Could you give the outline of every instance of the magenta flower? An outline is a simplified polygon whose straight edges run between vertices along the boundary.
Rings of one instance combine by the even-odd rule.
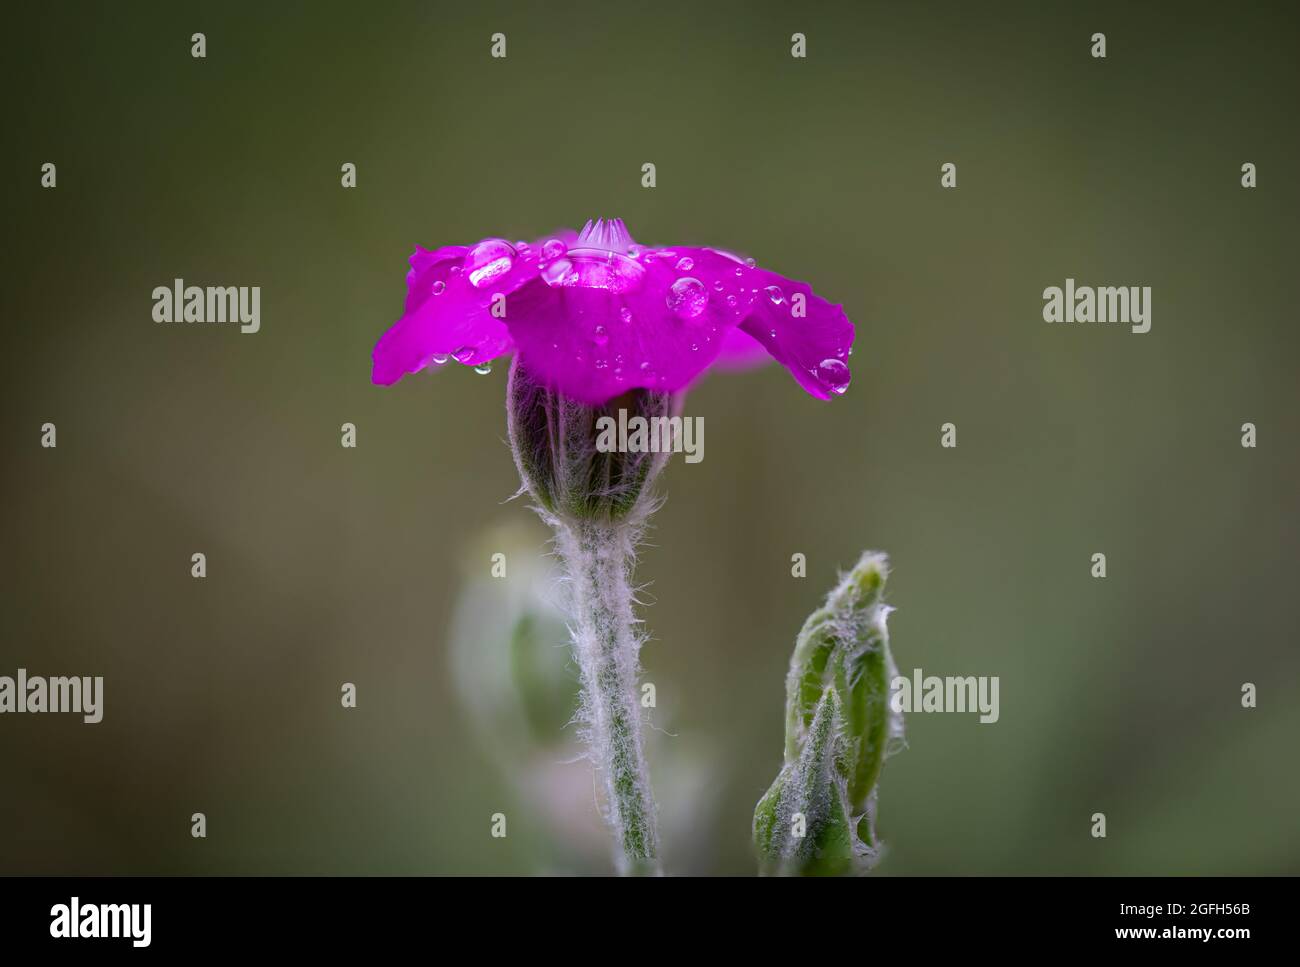
[[[453,246],[413,253],[404,314],[381,338],[373,353],[373,381],[383,385],[449,359],[478,368],[504,354],[515,353],[506,389],[507,428],[520,482],[555,535],[554,549],[563,566],[573,650],[584,687],[578,714],[593,762],[603,779],[605,813],[615,837],[618,868],[626,873],[658,871],[657,814],[644,753],[637,683],[642,632],[633,607],[637,600],[632,578],[636,544],[659,501],[653,490],[669,454],[681,441],[683,391],[711,366],[744,367],[771,356],[784,365],[807,392],[823,400],[847,390],[854,328],[840,308],[816,296],[807,284],[786,278],[726,252],[704,247],[651,248],[636,246],[620,220],[589,222],[579,235],[568,232],[530,244],[488,237],[471,247]],[[599,426],[616,412],[626,425],[639,420],[643,432],[610,449]]]
[[[620,219],[590,221],[579,235],[567,232],[530,244],[489,237],[473,246],[450,246],[412,254],[404,315],[382,336],[373,353],[372,381],[386,386],[413,372],[451,360],[477,366],[514,351],[528,371],[551,390],[594,407],[637,387],[665,393],[685,389],[711,366],[736,367],[751,365],[770,355],[787,368],[808,393],[823,400],[845,391],[851,378],[847,361],[855,331],[841,307],[817,297],[808,285],[764,269],[724,251],[700,247],[643,247],[635,244]]]

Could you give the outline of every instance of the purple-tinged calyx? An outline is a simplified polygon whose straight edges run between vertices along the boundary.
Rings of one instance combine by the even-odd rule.
[[[668,452],[604,451],[597,448],[598,421],[605,416],[618,421],[619,409],[650,422],[680,414],[681,395],[636,388],[600,405],[587,405],[549,388],[530,373],[520,358],[512,361],[507,386],[507,423],[512,452],[523,484],[542,510],[555,518],[568,521],[589,520],[612,522],[643,518],[653,508],[652,485],[668,459]]]

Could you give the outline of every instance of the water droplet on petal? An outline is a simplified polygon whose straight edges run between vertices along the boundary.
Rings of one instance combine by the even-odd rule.
[[[562,285],[573,273],[573,263],[565,258],[559,258],[542,268],[541,276],[547,284],[553,286]]]
[[[446,287],[445,282],[438,280],[432,284],[431,289],[432,295],[437,296],[443,293]]]
[[[742,267],[737,267],[735,271],[735,276],[739,277],[743,276],[744,268]]]
[[[509,272],[513,267],[516,251],[509,243],[500,239],[488,239],[473,247],[466,257],[465,265],[470,283],[477,288],[487,285]]]
[[[620,253],[591,248],[569,248],[563,256],[554,260],[541,270],[543,281],[554,287],[574,287],[584,289],[602,289],[619,295],[637,289],[644,279],[646,270],[642,264]]]
[[[816,370],[817,378],[821,381],[835,394],[843,394],[848,387],[851,377],[849,369],[845,363],[835,358],[828,358],[821,361]]]
[[[468,362],[473,356],[475,352],[474,347],[468,346],[463,346],[452,352],[452,357],[458,362],[463,364]]]
[[[782,290],[778,285],[767,286],[765,290],[771,303],[775,305],[780,305],[784,300],[784,294]]]
[[[633,320],[633,314],[629,307],[623,306],[620,311],[620,318],[625,323],[631,323]]]
[[[593,335],[593,341],[598,345],[604,345],[608,343],[608,336],[606,328],[602,325],[598,325],[594,328]]]
[[[666,305],[678,318],[687,321],[698,317],[705,309],[708,297],[705,287],[699,280],[688,276],[676,280],[670,288],[666,296]]]
[[[690,272],[694,267],[694,261],[689,257],[683,257],[677,262],[675,267],[678,272]]]
[[[436,365],[440,366],[446,363],[450,357],[448,354],[433,354],[431,357],[431,361]]]
[[[699,348],[698,343],[691,343],[690,348],[691,352],[697,352]]]
[[[544,243],[542,251],[543,256],[547,261],[552,260],[564,255],[567,250],[566,244],[562,241],[558,239],[551,239]]]
[[[744,258],[744,264],[746,267],[753,268],[756,264],[756,260],[752,257]]]
[[[455,275],[459,275],[461,271],[461,266],[453,266],[450,270],[450,274],[454,276]]]
[[[769,332],[770,337],[775,340],[778,335],[777,328],[772,328]]]
[[[716,280],[713,284],[714,290],[719,292],[723,291],[724,287],[724,283],[720,280]]]
[[[490,361],[483,361],[474,367],[475,372],[480,375],[486,375],[490,374],[492,367]]]
[[[726,303],[729,307],[734,308],[737,304],[737,297],[733,294],[728,294],[725,299]]]
[[[594,365],[596,369],[605,369],[608,364],[606,359],[599,358],[594,361]]]

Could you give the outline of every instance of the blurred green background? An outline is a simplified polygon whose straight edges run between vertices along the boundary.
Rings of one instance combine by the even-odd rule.
[[[638,577],[650,583],[645,677],[657,685],[659,801],[695,833],[689,849],[667,843],[670,873],[751,873],[751,811],[781,762],[783,678],[795,631],[836,577],[867,546],[890,552],[893,650],[904,671],[1001,677],[1001,717],[911,715],[907,750],[885,766],[879,817],[887,873],[1300,873],[1300,653],[1296,650],[1297,426],[1295,18],[1280,7],[1176,7],[1168,16],[1114,5],[600,3],[16,4],[5,12],[5,253],[0,673],[105,675],[105,718],[0,717],[0,873],[532,873],[553,832],[488,756],[452,670],[451,625],[466,573],[486,577],[485,529],[518,524],[540,556],[547,535],[521,502],[504,432],[504,371],[423,373],[385,390],[369,384],[369,350],[401,310],[409,250],[494,236],[531,238],[602,215],[623,217],[642,244],[711,244],[743,252],[841,302],[858,327],[851,389],[831,404],[812,400],[780,367],[708,377],[686,401],[707,426],[704,462],[674,460]],[[152,323],[150,290],[178,276],[194,284],[262,286],[262,332]],[[1153,286],[1153,330],[1043,324],[1042,289],[1065,281]],[[707,796],[666,778],[687,759],[704,771]],[[590,792],[570,817],[599,831]],[[940,449],[939,425],[958,424],[959,448]],[[944,161],[958,164],[958,190],[938,187]],[[339,708],[343,681],[358,684],[359,708]],[[512,817],[506,840],[488,835],[495,811]],[[1107,60],[1088,57],[1092,32],[1107,33]],[[1242,422],[1259,425],[1258,449],[1239,447]],[[58,189],[39,188],[43,162],[58,164]],[[58,424],[58,449],[38,446],[43,422]],[[1259,188],[1239,187],[1242,162],[1258,165]],[[358,449],[339,447],[342,422],[358,425]],[[206,581],[189,577],[194,551],[209,555]],[[1258,684],[1259,708],[1239,707],[1244,681]],[[1109,578],[1090,578],[1093,552],[1108,554]],[[207,59],[190,58],[192,32],[207,33]],[[207,813],[208,838],[190,838],[193,811]],[[808,35],[807,59],[790,58],[792,32]],[[488,57],[495,31],[508,35],[508,58]],[[338,185],[345,161],[358,165],[358,189]],[[1107,813],[1108,838],[1090,837],[1092,813]],[[808,578],[790,577],[792,553],[808,555]],[[658,165],[658,188],[639,187],[645,161]]]

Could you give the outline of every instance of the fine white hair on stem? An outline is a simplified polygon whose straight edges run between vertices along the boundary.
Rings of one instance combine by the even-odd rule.
[[[603,787],[606,814],[618,844],[617,857],[622,872],[653,872],[657,866],[657,834],[655,808],[644,750],[637,688],[640,649],[645,637],[635,630],[634,599],[630,579],[640,527],[637,521],[563,520],[544,513],[554,529],[556,553],[563,563],[573,649],[581,674],[582,700],[578,716]]]
[[[582,683],[582,700],[577,715],[605,800],[605,812],[615,836],[617,860],[621,873],[658,873],[656,812],[643,745],[641,711],[637,687],[640,649],[646,638],[635,612],[640,589],[631,582],[637,547],[650,516],[663,501],[653,493],[653,483],[666,462],[667,453],[603,451],[596,446],[598,421],[625,407],[643,415],[663,415],[681,407],[680,395],[637,390],[597,407],[570,400],[532,377],[516,356],[507,386],[507,413],[512,452],[524,486],[534,499],[539,513],[554,532],[554,551],[561,564],[571,640]]]

